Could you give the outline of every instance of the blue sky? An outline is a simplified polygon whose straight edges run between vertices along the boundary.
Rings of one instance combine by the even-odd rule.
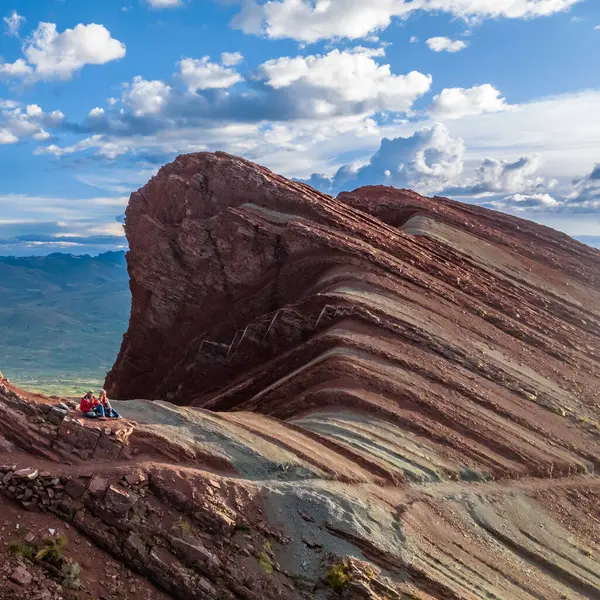
[[[0,254],[42,254],[53,251],[94,252],[126,246],[119,220],[130,192],[146,182],[159,167],[181,153],[220,149],[245,156],[288,176],[303,179],[331,193],[367,184],[383,183],[477,203],[539,221],[593,243],[600,238],[600,108],[600,3],[594,0],[338,0],[149,0],[86,2],[67,0],[8,0],[2,3],[0,46]]]

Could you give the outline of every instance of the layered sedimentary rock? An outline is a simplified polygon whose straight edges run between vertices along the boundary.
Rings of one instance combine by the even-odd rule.
[[[388,480],[456,477],[559,476],[590,472],[597,467],[600,306],[600,253],[548,228],[489,210],[384,187],[365,188],[334,199],[239,158],[219,153],[182,156],[162,169],[145,187],[133,194],[126,214],[130,251],[128,260],[133,298],[131,321],[117,363],[107,379],[108,389],[118,398],[150,397],[220,411],[243,410],[275,417],[376,469]]]
[[[133,299],[130,327],[106,385],[125,421],[109,426],[79,419],[76,413],[7,385],[0,385],[0,493],[55,513],[177,598],[246,599],[300,598],[569,600],[600,597],[600,433],[598,389],[600,370],[600,253],[550,229],[484,209],[385,187],[366,188],[332,198],[239,158],[220,153],[183,156],[161,170],[145,187],[133,194],[127,211],[128,261]],[[44,470],[42,481],[22,484],[23,469]],[[44,481],[59,481],[47,498]]]

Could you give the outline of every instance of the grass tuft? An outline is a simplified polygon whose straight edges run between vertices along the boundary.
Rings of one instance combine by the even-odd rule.
[[[331,565],[328,569],[325,576],[325,582],[328,587],[335,591],[340,592],[344,590],[351,580],[349,563],[344,562],[342,563],[336,563]]]

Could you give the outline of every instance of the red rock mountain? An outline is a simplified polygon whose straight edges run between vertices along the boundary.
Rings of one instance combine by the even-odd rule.
[[[56,522],[44,525],[62,532],[75,531],[122,563],[123,572],[102,585],[101,595],[114,600],[158,593],[118,584],[133,580],[133,569],[172,597],[194,600],[358,600],[581,600],[600,597],[600,360],[600,253],[548,228],[485,209],[384,187],[366,188],[332,198],[237,157],[218,153],[181,156],[132,196],[126,214],[132,299],[131,320],[119,356],[105,383],[125,421],[96,423],[52,400],[23,392],[0,378],[0,496]],[[0,597],[38,597],[2,595],[6,584],[25,575],[0,545]],[[93,595],[100,579],[83,563],[82,584]]]
[[[344,439],[354,426],[347,422],[364,413],[410,434],[449,457],[457,472],[468,468],[492,474],[569,474],[599,467],[597,431],[573,426],[582,422],[597,423],[600,344],[600,253],[548,228],[496,212],[439,198],[425,198],[411,191],[372,186],[332,198],[247,161],[222,153],[180,156],[131,197],[125,219],[130,248],[128,261],[133,299],[131,319],[118,359],[105,384],[116,398],[154,398],[221,411],[240,410],[264,413],[337,439],[366,461],[371,450]],[[324,415],[335,414],[335,427]],[[391,478],[398,470],[385,466]]]

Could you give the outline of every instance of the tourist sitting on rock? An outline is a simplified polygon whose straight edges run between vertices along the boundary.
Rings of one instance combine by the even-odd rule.
[[[106,391],[102,388],[99,393],[99,404],[103,407],[104,413],[107,418],[120,419],[121,417],[117,411],[113,408],[108,399]]]
[[[104,419],[105,417],[104,407],[103,406],[94,395],[93,391],[89,390],[81,400],[80,405],[80,410],[86,418],[99,418]]]

